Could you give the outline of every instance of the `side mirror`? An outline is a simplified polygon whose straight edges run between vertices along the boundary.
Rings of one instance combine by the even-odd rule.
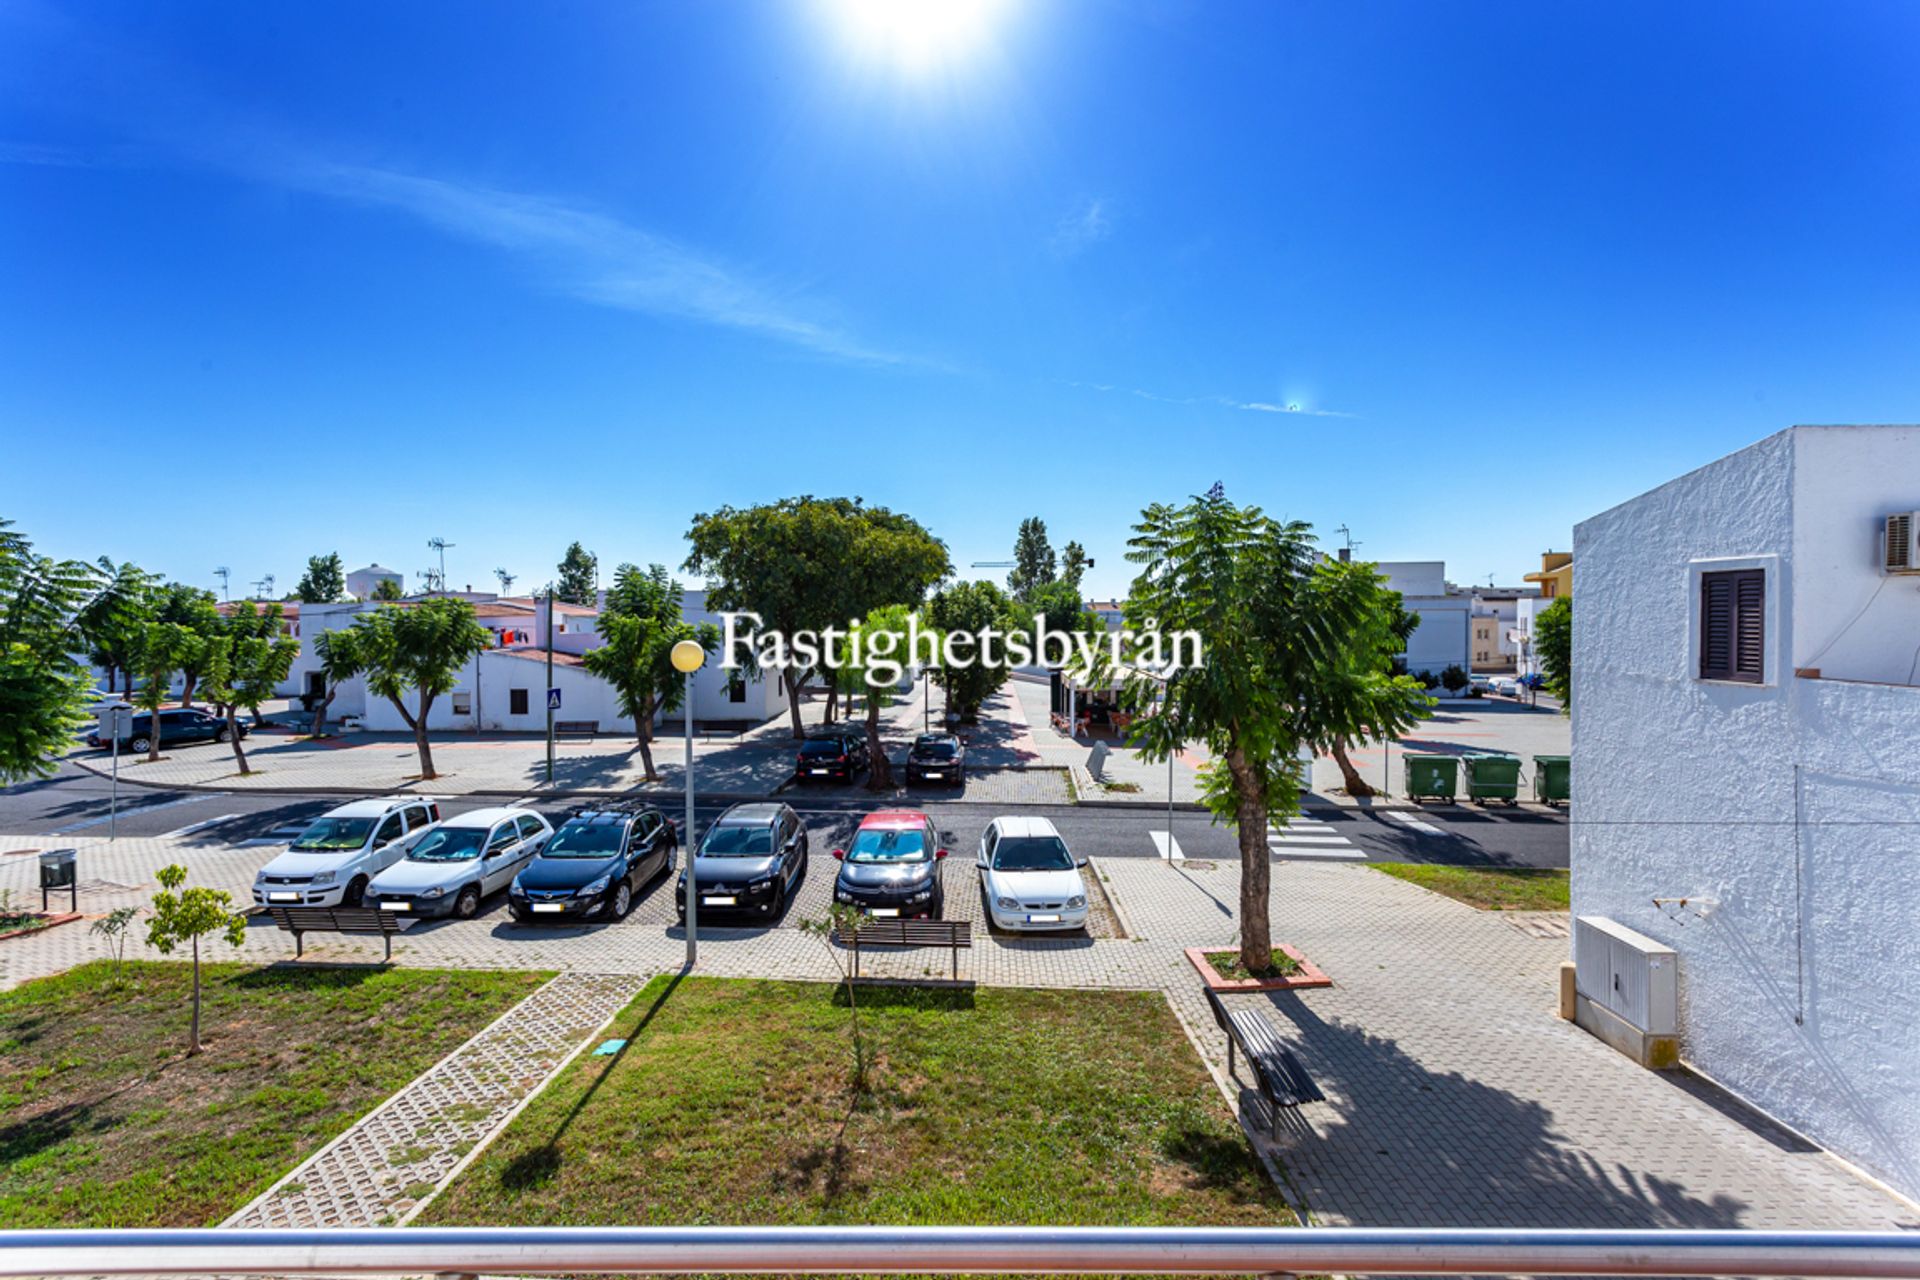
[[[845,856],[845,850],[840,848],[836,848],[831,851],[834,859],[839,860],[844,860]]]
[[[1088,860],[1084,857],[1077,857],[1074,859],[1076,868],[1085,868],[1088,864]]]

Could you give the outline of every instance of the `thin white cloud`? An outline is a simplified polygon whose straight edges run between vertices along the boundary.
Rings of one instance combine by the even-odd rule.
[[[1123,394],[1154,402],[1179,405],[1213,405],[1238,411],[1334,418],[1354,418],[1358,416],[1348,412],[1306,406],[1298,402],[1280,403],[1241,400],[1221,395],[1169,396],[1137,388],[1072,381],[1068,385],[1097,392]]]
[[[1054,253],[1061,257],[1073,257],[1112,234],[1112,225],[1104,199],[1090,198],[1082,206],[1062,219],[1057,225],[1049,243]]]

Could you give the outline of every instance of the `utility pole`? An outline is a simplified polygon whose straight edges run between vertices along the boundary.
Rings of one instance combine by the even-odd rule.
[[[546,779],[549,786],[553,785],[555,768],[554,725],[554,715],[552,702],[554,645],[553,640],[554,612],[554,584],[550,582],[546,594],[546,685],[545,689],[546,713]]]

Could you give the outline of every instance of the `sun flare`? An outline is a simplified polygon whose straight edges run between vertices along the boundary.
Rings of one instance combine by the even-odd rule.
[[[1002,12],[1008,7],[1007,0],[826,0],[837,27],[862,54],[911,72],[963,61],[992,35]]]

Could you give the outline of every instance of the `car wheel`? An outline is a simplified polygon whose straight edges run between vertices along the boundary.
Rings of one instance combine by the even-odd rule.
[[[632,907],[632,889],[626,880],[622,879],[615,888],[612,906],[612,914],[614,919],[624,919]]]
[[[228,730],[223,726],[216,729],[213,736],[214,743],[223,743],[227,741],[228,735]]]
[[[132,752],[144,754],[151,750],[152,742],[150,738],[144,737],[135,737],[129,741],[129,747]]]
[[[481,901],[480,889],[475,885],[468,885],[461,890],[454,905],[454,914],[461,919],[471,919],[478,914]]]
[[[359,907],[364,905],[366,892],[369,882],[366,876],[356,876],[348,885],[343,896],[343,905],[350,907]]]

